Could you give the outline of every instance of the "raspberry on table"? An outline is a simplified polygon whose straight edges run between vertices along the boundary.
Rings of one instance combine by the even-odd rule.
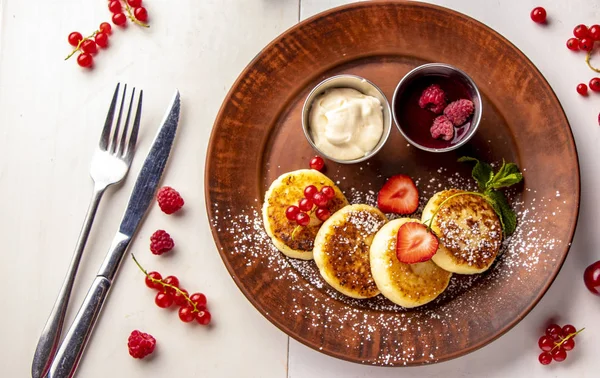
[[[474,111],[474,105],[472,101],[465,99],[460,99],[449,104],[444,110],[444,115],[456,126],[460,126],[464,124],[468,118]]]
[[[156,255],[160,255],[173,249],[174,245],[174,242],[170,235],[164,230],[158,230],[153,233],[150,239],[151,242],[150,247],[151,252]]]
[[[184,201],[180,194],[173,188],[168,186],[164,186],[158,191],[157,196],[157,201],[162,211],[167,214],[171,214],[177,211],[183,207]]]
[[[141,332],[138,330],[133,330],[128,339],[128,347],[129,353],[132,357],[141,359],[154,352],[156,341],[154,337],[146,333]]]
[[[438,84],[432,84],[424,90],[419,100],[419,106],[422,108],[426,108],[436,114],[441,114],[447,104],[445,92],[441,88]]]
[[[450,120],[446,116],[442,115],[435,118],[431,127],[430,130],[432,137],[436,139],[440,138],[446,141],[450,141],[454,136],[454,126]]]

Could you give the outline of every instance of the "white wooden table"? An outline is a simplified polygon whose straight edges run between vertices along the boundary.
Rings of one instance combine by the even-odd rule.
[[[564,45],[576,23],[600,23],[600,3],[596,0],[500,0],[496,1],[446,0],[431,1],[470,15],[500,32],[528,55],[552,84],[568,115],[578,147],[582,178],[582,204],[578,230],[566,264],[545,298],[517,327],[495,342],[467,356],[445,363],[417,368],[379,368],[356,365],[322,355],[290,339],[261,316],[242,295],[226,271],[215,248],[205,214],[203,176],[205,153],[212,124],[223,98],[242,69],[269,41],[302,19],[348,1],[340,0],[145,0],[152,27],[148,30],[130,26],[114,32],[108,49],[99,53],[93,71],[80,69],[74,61],[61,61],[68,52],[67,35],[76,29],[85,35],[110,17],[105,1],[62,0],[44,1],[0,0],[0,264],[3,284],[0,319],[0,356],[2,377],[30,377],[31,360],[37,340],[62,281],[92,191],[88,169],[115,82],[122,81],[145,89],[145,101],[139,149],[129,176],[121,187],[109,190],[102,203],[82,263],[67,321],[71,321],[111,241],[138,171],[173,90],[179,88],[184,99],[179,135],[163,182],[180,190],[186,201],[185,213],[178,217],[166,217],[154,205],[131,248],[148,269],[179,276],[185,288],[206,292],[215,324],[209,329],[182,324],[174,311],[161,310],[153,304],[153,291],[144,287],[143,277],[129,258],[125,261],[78,372],[78,377],[258,377],[263,378],[354,377],[599,377],[600,344],[600,299],[589,294],[582,283],[583,268],[600,257],[598,223],[600,188],[599,162],[600,130],[597,119],[600,108],[600,94],[582,98],[575,91],[576,85],[593,77],[580,54],[571,54]],[[566,362],[545,367],[537,363],[537,341],[548,318],[586,328]],[[133,328],[152,333],[158,341],[157,351],[151,360],[136,361],[127,354],[126,341]],[[159,227],[170,231],[178,248],[171,257],[156,258],[148,252],[148,236]],[[538,4],[546,7],[552,22],[546,28],[530,22],[529,11]]]

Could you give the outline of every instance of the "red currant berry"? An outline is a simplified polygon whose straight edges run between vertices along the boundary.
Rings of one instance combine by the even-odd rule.
[[[96,42],[90,39],[86,40],[81,44],[81,50],[86,53],[93,54],[97,53],[97,47]]]
[[[81,53],[77,58],[77,63],[82,67],[91,67],[93,63],[93,58],[91,54],[87,53]]]
[[[314,170],[321,171],[323,168],[325,163],[324,162],[323,158],[319,156],[314,156],[310,161],[309,165],[311,169],[316,169]]]
[[[135,8],[136,7],[140,7],[142,3],[142,0],[127,0],[127,2],[130,6]]]
[[[552,356],[555,361],[560,362],[564,361],[567,357],[567,352],[561,347],[559,347],[552,352]]]
[[[169,276],[165,278],[164,277],[163,282],[166,284],[171,285],[177,287],[179,287],[179,281],[177,277],[173,276]],[[172,295],[174,295],[176,291],[172,288],[168,287],[167,286],[166,291]]]
[[[554,339],[546,335],[544,335],[538,340],[538,344],[541,350],[546,351],[551,351],[554,346]]]
[[[188,323],[194,320],[196,316],[197,315],[193,312],[193,308],[185,306],[180,308],[178,312],[180,320],[183,322]]]
[[[164,292],[158,292],[155,298],[155,302],[158,307],[162,308],[166,308],[170,307],[173,303],[173,297],[171,294]]]
[[[300,210],[305,211],[310,211],[313,207],[313,203],[310,199],[306,198],[304,198],[299,201],[299,205],[298,206]]]
[[[293,221],[295,220],[297,215],[300,211],[300,210],[297,206],[293,206],[293,205],[287,208],[285,213],[288,220]]]
[[[569,351],[573,349],[575,345],[575,341],[574,341],[573,337],[567,339],[562,343],[561,347],[566,351]]]
[[[539,362],[543,365],[547,365],[551,363],[552,361],[552,355],[548,352],[542,352],[539,356]]]
[[[323,188],[322,186],[321,193],[322,193],[326,196],[327,200],[328,198],[329,200],[334,198],[336,194],[335,195],[335,191],[332,187],[328,186],[324,186]]]
[[[318,192],[313,197],[313,203],[319,207],[323,207],[327,205],[328,201],[327,197],[322,193]]]
[[[122,13],[117,13],[112,16],[112,22],[116,25],[121,26],[125,25],[127,21],[127,17]]]
[[[584,38],[579,41],[579,46],[580,50],[586,51],[590,51],[594,48],[593,47],[594,42],[589,38]]]
[[[308,185],[304,190],[304,195],[306,199],[312,200],[313,196],[317,193],[318,193],[318,189],[313,185]]]
[[[98,32],[95,37],[95,41],[97,45],[103,48],[106,48],[108,45],[108,36],[106,33],[102,32]]]
[[[148,19],[148,14],[146,8],[142,7],[138,7],[134,9],[134,14],[135,18],[142,22],[146,22]]]
[[[120,13],[122,10],[122,6],[120,1],[118,0],[113,0],[108,3],[108,8],[112,14],[113,13],[116,14],[116,13]]]
[[[204,294],[200,293],[195,293],[190,296],[190,300],[198,307],[203,308],[206,306],[207,302],[206,296]]]
[[[180,291],[176,291],[173,295],[173,299],[175,304],[179,306],[185,306],[190,304],[186,298],[187,294],[188,296],[188,291],[180,288]]]
[[[546,20],[547,15],[546,10],[542,7],[535,7],[531,12],[530,16],[533,21],[537,23],[544,23]]]
[[[99,27],[99,29],[100,31],[105,33],[108,35],[112,34],[111,33],[112,28],[110,24],[106,22],[102,22]]]
[[[569,38],[566,44],[568,49],[572,51],[578,51],[579,49],[579,39],[575,38]]]
[[[594,24],[596,25],[592,25],[589,29],[589,33],[588,33],[590,38],[595,41],[600,41],[600,25]]]
[[[594,294],[600,295],[600,260],[587,267],[584,272],[584,282],[588,290]],[[600,114],[598,118],[600,124]],[[595,80],[600,80],[599,78]]]
[[[578,84],[576,89],[579,94],[583,96],[586,96],[588,93],[588,88],[586,84],[581,83],[579,84]]]
[[[203,310],[198,312],[196,318],[197,322],[202,325],[207,325],[210,323],[211,319],[211,314],[207,310]]]
[[[319,220],[324,221],[328,219],[331,215],[331,213],[328,209],[324,208],[318,208],[316,211],[316,216]]]
[[[77,47],[79,43],[83,38],[80,32],[73,32],[69,34],[68,39],[69,44],[75,47]]]
[[[556,339],[562,336],[562,330],[560,326],[556,324],[552,324],[548,326],[546,330],[546,335],[554,339]]]
[[[576,38],[580,38],[581,39],[586,37],[589,35],[589,31],[586,25],[580,24],[575,27],[573,33]]]
[[[562,327],[562,334],[566,337],[571,334],[575,334],[577,330],[576,329],[573,325],[568,324]]]
[[[596,92],[600,92],[600,78],[592,78],[589,83],[589,87],[592,91]]]
[[[310,216],[307,214],[303,212],[301,212],[297,215],[296,220],[296,222],[301,226],[307,226],[310,222]]]
[[[153,271],[153,272],[148,273],[148,276],[146,276],[145,281],[147,287],[157,289],[162,289],[163,286],[161,284],[157,282],[153,282],[150,278],[150,277],[156,280],[161,280],[162,278],[161,274],[157,272]]]

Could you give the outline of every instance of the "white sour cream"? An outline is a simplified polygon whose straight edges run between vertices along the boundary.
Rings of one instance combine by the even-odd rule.
[[[366,95],[354,89],[348,88],[336,88],[328,90],[315,98],[309,116],[310,133],[317,148],[330,157],[341,160],[353,160],[364,156],[374,149],[381,138],[383,133],[383,112],[381,102],[375,97]]]

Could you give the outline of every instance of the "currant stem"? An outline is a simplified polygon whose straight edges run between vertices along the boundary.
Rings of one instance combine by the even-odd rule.
[[[138,267],[145,275],[149,279],[154,283],[159,283],[165,288],[170,288],[180,293],[193,308],[192,313],[200,312],[196,305],[190,298],[187,294],[177,287],[173,285],[165,283],[161,280],[158,280],[150,276],[147,272],[141,265],[138,261],[133,254],[131,254],[132,258]]]
[[[429,223],[427,226],[427,231],[431,231],[432,224],[435,217],[438,213],[444,204],[454,197],[456,197],[469,194],[479,196],[484,198],[484,200],[486,196],[484,194],[476,192],[461,192],[452,195],[442,201],[435,211],[430,219],[424,222],[425,223]]]
[[[65,61],[69,59],[71,57],[78,51],[80,51],[81,46],[85,41],[89,40],[95,36],[99,31],[100,30],[96,30],[89,36],[82,39],[78,42],[78,44],[68,56],[64,59]]]
[[[563,343],[569,339],[574,337],[585,329],[585,328],[586,327],[582,328],[578,331],[574,333],[568,334],[565,338],[561,338],[561,340],[559,343],[555,343],[555,346],[549,351],[552,352],[555,348],[559,348]]]
[[[142,22],[136,18],[135,17],[132,11],[130,6],[126,0],[124,1],[126,8],[127,14],[131,21],[140,26],[148,28],[150,27],[149,25],[143,22]]]
[[[590,50],[592,51],[588,51],[586,57],[586,64],[587,64],[589,68],[598,73],[600,73],[600,69],[592,66],[590,61],[592,53],[595,50]]]

